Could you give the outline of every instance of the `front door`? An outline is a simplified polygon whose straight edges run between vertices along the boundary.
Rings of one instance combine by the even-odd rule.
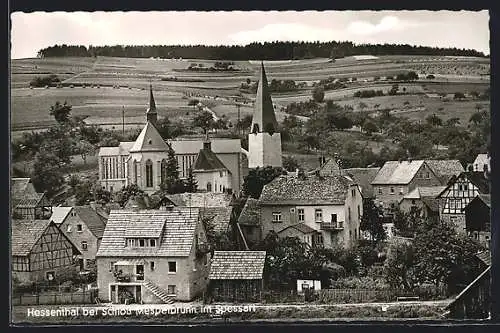
[[[136,278],[139,282],[140,281],[144,280],[144,265],[136,265]]]

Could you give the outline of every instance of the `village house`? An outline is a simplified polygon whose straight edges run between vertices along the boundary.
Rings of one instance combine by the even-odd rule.
[[[491,234],[491,198],[490,194],[478,194],[463,210],[465,214],[466,231],[467,235],[489,249],[490,248]]]
[[[89,206],[76,206],[74,207],[54,207],[54,212],[51,219],[72,242],[77,248],[81,254],[78,259],[80,270],[96,270],[95,258],[102,239],[106,221],[94,210]]]
[[[451,177],[456,176],[465,170],[463,168],[458,160],[406,160],[402,161],[387,161],[378,172],[375,178],[371,183],[375,190],[375,194],[376,202],[381,203],[385,209],[395,208],[404,197],[418,186],[422,187],[441,186],[446,185]]]
[[[423,218],[434,217],[439,216],[439,203],[437,197],[440,193],[444,190],[445,186],[439,186],[423,187],[417,186],[416,188],[404,196],[399,203],[399,210],[405,213],[409,213],[413,210],[416,209],[420,210],[420,214]]]
[[[291,226],[298,224],[304,224],[317,231],[312,237],[312,246],[323,246],[329,248],[339,245],[345,247],[352,247],[362,234],[359,227],[363,209],[362,198],[359,186],[349,178],[345,176],[331,176],[327,177],[298,175],[299,176],[286,176],[278,177],[264,186],[262,193],[259,199],[261,232],[263,238],[271,231],[278,233]],[[310,235],[308,228],[294,229],[303,236]]]
[[[146,115],[146,124],[135,141],[131,142],[120,142],[119,147],[101,147],[99,151],[99,182],[103,188],[112,192],[120,189],[131,184],[136,184],[147,193],[151,194],[160,189],[160,185],[166,181],[166,169],[169,150],[173,149],[179,168],[179,176],[182,180],[187,178],[190,170],[198,159],[203,162],[209,154],[212,162],[213,154],[217,157],[217,170],[213,169],[214,164],[210,162],[211,170],[202,169],[207,163],[202,163],[194,176],[203,186],[199,186],[200,189],[215,192],[222,192],[222,191],[239,193],[242,185],[246,170],[246,152],[242,150],[240,139],[211,139],[209,145],[206,140],[194,139],[186,139],[166,140],[162,138],[156,127],[158,116],[152,90],[150,86],[150,100]],[[207,148],[214,154],[206,152]],[[217,177],[213,180],[214,172]],[[200,152],[203,156],[199,158]]]
[[[453,178],[446,187],[437,197],[439,201],[439,212],[440,220],[454,223],[458,232],[465,233],[466,231],[466,218],[464,208],[479,194],[490,194],[490,186],[489,181],[485,176],[485,172],[462,172],[461,174]]]
[[[30,178],[11,178],[11,200],[12,214],[15,218],[30,219],[45,219],[49,218],[52,212],[52,205],[49,201],[44,193],[37,193]]]
[[[211,142],[207,140],[203,143],[203,147],[199,152],[195,161],[192,167],[193,174],[197,181],[197,185],[198,189],[202,189],[208,192],[219,193],[231,193],[232,191],[231,173],[211,149]]]
[[[485,172],[483,171],[491,172],[490,161],[491,159],[489,153],[485,153],[487,154],[478,154],[476,158],[472,164],[472,170],[470,171],[481,172]]]
[[[374,199],[375,197],[374,189],[371,183],[374,180],[380,169],[381,168],[375,167],[369,167],[367,168],[348,168],[342,170],[342,175],[348,176],[355,182],[360,186],[361,192],[363,199]]]
[[[11,236],[12,272],[12,277],[18,281],[26,283],[31,282],[54,282],[63,280],[77,272],[78,270],[74,260],[75,256],[81,254],[71,241],[62,232],[52,221],[47,219],[43,220],[12,220],[11,227],[12,231]]]
[[[263,278],[266,255],[266,251],[214,251],[209,274],[209,285],[207,291],[209,297],[212,301],[227,302],[261,302],[261,293],[264,287],[264,282]]]
[[[99,296],[102,300],[117,303],[135,302],[140,303],[171,303],[175,301],[188,301],[203,293],[208,283],[209,261],[208,246],[205,231],[200,219],[198,210],[194,208],[172,207],[166,210],[111,210],[96,258],[97,264]]]

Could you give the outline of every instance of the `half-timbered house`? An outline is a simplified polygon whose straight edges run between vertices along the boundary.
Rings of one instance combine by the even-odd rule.
[[[211,260],[211,264],[209,276],[209,285],[207,291],[210,299],[214,301],[237,302],[259,302],[261,299],[261,292],[263,289],[263,279],[266,251],[215,251]]]
[[[11,185],[11,200],[12,214],[15,218],[22,219],[46,219],[50,217],[52,213],[52,205],[49,201],[44,193],[37,193],[30,178],[12,178]]]
[[[56,281],[75,273],[77,269],[74,258],[81,253],[74,245],[51,220],[12,220],[12,226],[11,244],[12,260],[12,276],[21,282],[29,282]]]
[[[485,177],[484,172],[462,172],[459,176],[452,179],[448,185],[437,197],[439,200],[439,215],[441,220],[454,223],[458,231],[464,233],[466,232],[466,225],[464,208],[479,194],[490,194],[490,189],[489,180]]]

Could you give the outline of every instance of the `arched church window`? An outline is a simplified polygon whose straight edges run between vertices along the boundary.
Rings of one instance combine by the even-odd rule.
[[[255,134],[259,132],[259,128],[258,124],[254,124],[252,129],[252,133]]]
[[[207,192],[211,192],[212,190],[212,184],[209,182],[207,182]]]
[[[148,159],[146,162],[146,187],[153,187],[153,165],[152,161]]]
[[[161,183],[164,184],[165,184],[167,177],[167,173],[166,175],[167,169],[167,161],[164,159],[162,159],[161,164]]]
[[[134,183],[137,184],[138,182],[138,162],[135,160],[133,161],[134,165]]]

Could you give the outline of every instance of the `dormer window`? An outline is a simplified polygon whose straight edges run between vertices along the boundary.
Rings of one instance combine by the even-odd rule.
[[[139,239],[139,247],[145,247],[145,240],[143,239]]]
[[[156,240],[154,239],[150,239],[150,247],[156,247]]]
[[[131,248],[135,248],[139,247],[141,248],[156,247],[158,240],[154,238],[127,238],[126,241],[127,246]]]

